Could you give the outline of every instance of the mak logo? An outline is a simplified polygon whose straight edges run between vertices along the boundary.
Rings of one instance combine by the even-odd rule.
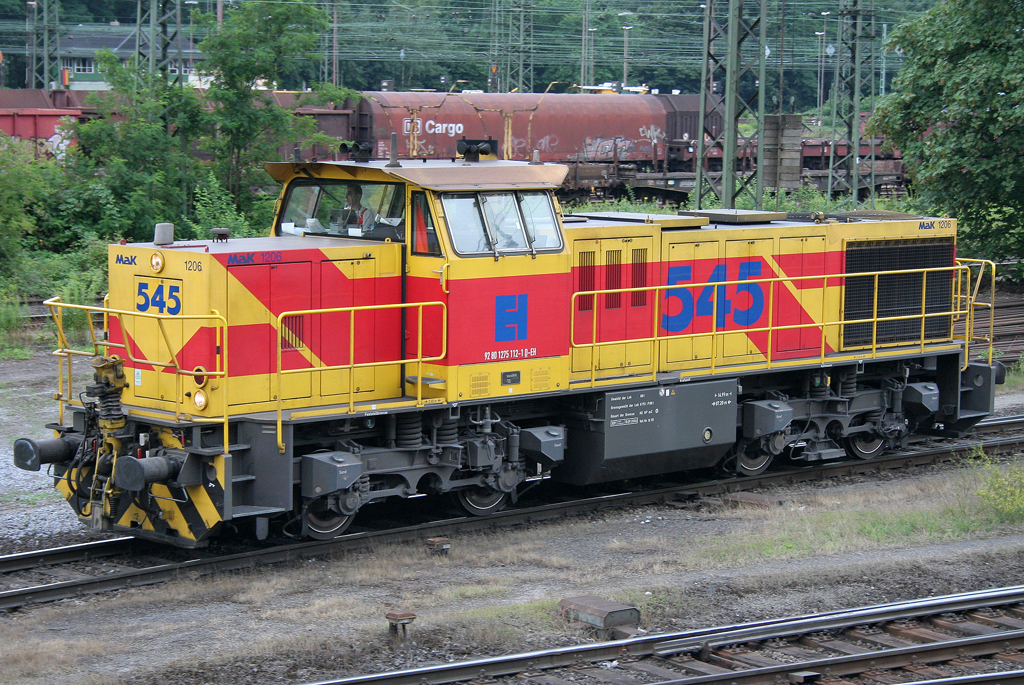
[[[227,265],[251,264],[255,263],[255,254],[230,254],[227,261]]]
[[[126,255],[117,254],[115,258],[115,264],[130,265],[136,265],[136,261],[137,255],[126,256]]]
[[[500,295],[495,297],[495,342],[528,340],[528,294],[519,295]]]

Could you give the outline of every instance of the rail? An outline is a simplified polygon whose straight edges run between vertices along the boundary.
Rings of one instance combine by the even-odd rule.
[[[84,406],[81,401],[75,399],[73,385],[73,361],[75,357],[111,356],[113,350],[121,351],[115,355],[136,365],[148,365],[158,369],[173,369],[175,379],[174,418],[200,423],[220,423],[223,429],[224,453],[228,453],[229,436],[228,423],[228,328],[226,319],[214,309],[208,314],[154,314],[114,309],[107,306],[109,300],[105,297],[103,306],[78,305],[64,302],[57,296],[44,301],[55,324],[59,347],[52,353],[59,358],[58,392],[54,395],[59,404],[58,419],[63,425],[66,406]],[[169,321],[179,322],[188,321],[208,322],[215,332],[215,369],[198,368],[193,370],[182,368],[174,352],[181,344],[173,345],[165,324]],[[124,322],[133,318],[155,320],[163,345],[156,348],[166,350],[168,359],[150,359],[145,356],[138,356],[126,342],[113,342],[109,340],[111,317],[117,321],[122,332],[130,330]],[[223,414],[214,416],[197,416],[185,410],[184,378],[199,376],[221,378]],[[64,317],[67,310],[84,312],[90,323],[87,327],[92,346],[92,351],[73,348],[66,333]],[[104,337],[103,341],[97,338],[96,330],[91,324],[92,314],[102,314]]]
[[[969,347],[972,342],[988,342],[990,364],[994,324],[994,309],[990,304],[976,302],[982,278],[973,279],[971,266],[981,265],[983,275],[989,271],[994,276],[994,263],[980,260],[958,260],[956,266],[870,272],[748,279],[705,283],[681,283],[642,287],[579,291],[572,294],[570,321],[570,345],[573,351],[590,349],[589,384],[595,388],[598,378],[598,349],[615,345],[649,343],[651,356],[651,379],[657,381],[663,343],[710,338],[709,374],[715,374],[719,365],[720,340],[725,335],[766,333],[767,341],[764,353],[766,369],[778,365],[773,342],[780,331],[821,329],[817,355],[821,364],[826,366],[828,333],[833,330],[835,340],[844,341],[844,327],[869,324],[871,328],[870,344],[848,346],[843,342],[839,345],[845,351],[865,352],[872,359],[877,358],[881,350],[909,344],[919,345],[922,353],[929,342],[949,340],[964,340],[964,365],[969,359]],[[821,293],[831,287],[845,287],[847,279],[873,278],[871,317],[830,319],[828,311],[830,305],[842,315],[842,307],[837,307],[834,298],[822,297],[818,320],[807,323],[773,325],[777,294],[785,289],[798,290],[796,284],[809,281],[822,282]],[[650,336],[598,340],[599,296],[646,292],[654,293]],[[920,312],[879,317],[879,280],[881,276],[921,275]],[[768,325],[753,327],[740,324],[737,328],[719,328],[719,320],[724,319],[718,303],[730,285],[758,300],[767,313]],[[691,333],[662,332],[662,302],[671,297],[680,299],[683,309],[693,314],[702,303],[711,305],[710,316],[711,330]],[[928,274],[948,274],[952,277],[950,307],[939,311],[929,311]],[[920,321],[920,333],[916,340],[879,341],[879,324],[901,321]],[[988,335],[975,334],[974,310],[986,305],[990,311]],[[928,336],[927,321],[941,317],[951,318],[947,336]],[[577,314],[590,313],[590,342],[577,341]],[[952,320],[962,316],[967,320],[962,338],[953,328]],[[702,289],[698,297],[691,291],[696,288]],[[813,357],[809,355],[799,359],[804,362]]]
[[[441,301],[402,303],[286,311],[277,316],[276,355],[276,426],[278,447],[281,454],[287,450],[283,438],[283,399],[282,384],[283,376],[337,370],[348,373],[348,413],[355,413],[355,369],[417,364],[416,407],[424,406],[422,394],[423,380],[423,364],[443,359],[447,354],[447,306]],[[289,342],[288,351],[309,350],[295,335],[287,339],[284,319],[301,316],[348,313],[348,363],[295,369],[282,369],[284,342]],[[358,312],[413,309],[417,310],[416,345],[416,356],[391,360],[359,363],[355,362],[356,316]],[[424,356],[423,317],[425,307],[441,307],[441,352],[434,356]]]

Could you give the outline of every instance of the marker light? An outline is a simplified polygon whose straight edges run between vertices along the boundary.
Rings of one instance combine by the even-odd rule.
[[[161,253],[156,252],[151,255],[150,260],[150,265],[153,271],[159,273],[163,269],[164,265],[164,259]]]

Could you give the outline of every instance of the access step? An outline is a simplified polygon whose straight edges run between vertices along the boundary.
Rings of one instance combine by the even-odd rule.
[[[221,447],[204,448],[200,447],[188,446],[183,448],[186,452],[197,455],[215,457],[224,453]],[[244,444],[230,444],[227,449],[231,454],[242,452],[250,449],[250,445]]]
[[[265,507],[241,505],[232,508],[232,519],[257,516],[271,516],[276,514],[285,512],[287,509],[275,507]]]

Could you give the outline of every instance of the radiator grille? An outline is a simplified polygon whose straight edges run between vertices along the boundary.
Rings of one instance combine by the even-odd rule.
[[[846,251],[846,273],[854,273],[945,267],[952,267],[956,259],[952,237],[910,241],[887,240],[848,244]],[[878,277],[877,317],[919,316],[921,311],[922,286],[925,274],[892,274]],[[844,320],[872,318],[875,282],[874,276],[847,277],[845,285]],[[928,274],[925,298],[925,313],[933,313],[951,310],[953,272],[934,272]],[[921,334],[920,318],[877,323],[877,340],[878,344],[919,341]],[[872,341],[872,323],[844,324],[844,347],[870,345]],[[949,338],[951,331],[951,316],[928,317],[925,324],[925,339]]]

